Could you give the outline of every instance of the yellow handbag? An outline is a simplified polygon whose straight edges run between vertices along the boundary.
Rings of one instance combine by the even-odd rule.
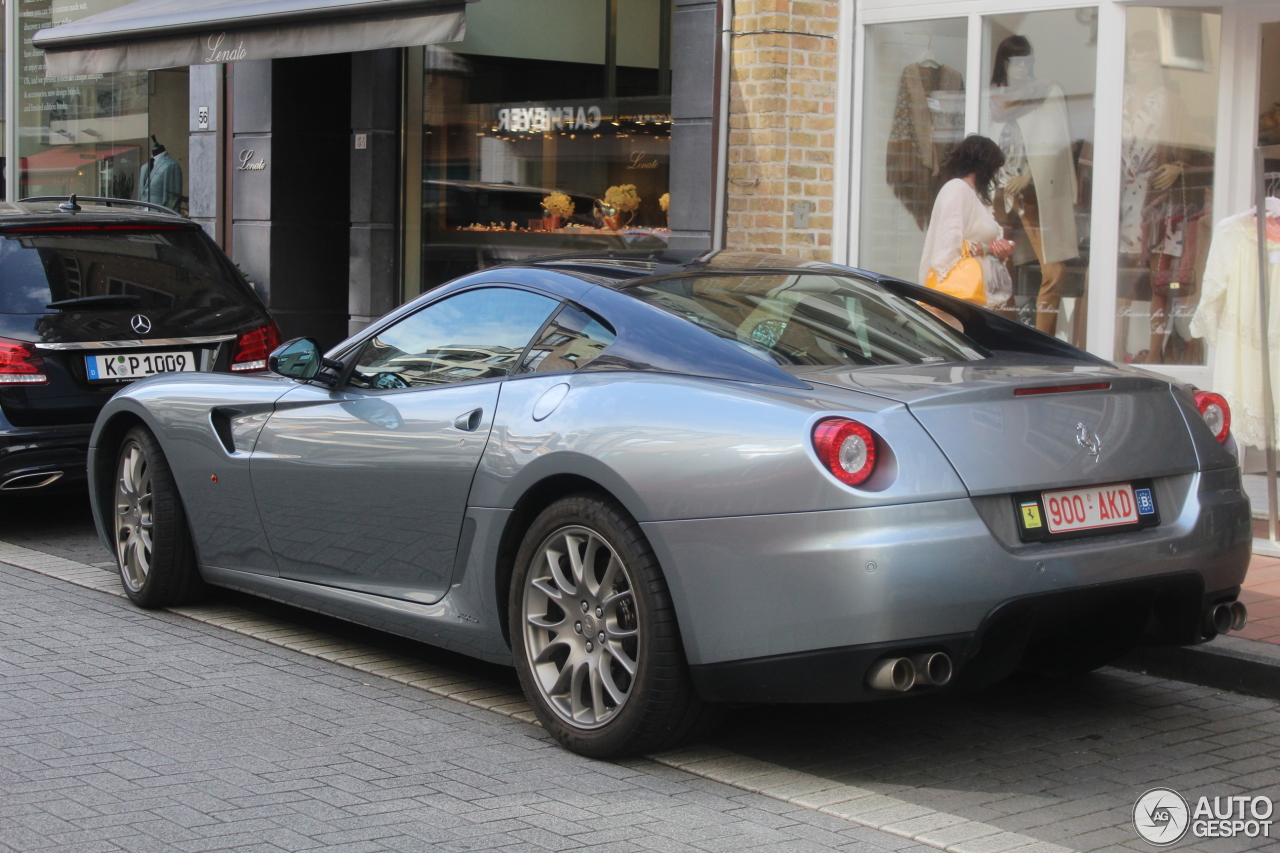
[[[968,241],[962,241],[962,258],[940,282],[934,269],[930,269],[925,283],[927,287],[984,307],[988,304],[982,265],[979,259],[969,255]]]

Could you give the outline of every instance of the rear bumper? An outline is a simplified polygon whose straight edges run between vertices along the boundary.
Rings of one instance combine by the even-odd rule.
[[[1205,613],[1214,603],[1235,600],[1240,587],[1206,593],[1198,572],[1181,573],[1032,595],[1003,602],[986,615],[975,632],[821,650],[691,667],[695,685],[704,700],[719,702],[776,702],[783,703],[854,702],[915,696],[939,690],[971,689],[988,685],[1007,677],[1027,661],[1050,667],[1081,652],[1098,656],[1099,662],[1115,659],[1115,650],[1125,650],[1142,641],[1159,645],[1184,645],[1196,642],[1202,634]],[[873,664],[881,659],[944,651],[953,663],[956,677],[945,688],[917,687],[907,693],[888,693],[871,689],[866,681]]]
[[[16,495],[50,491],[69,486],[75,487],[85,484],[87,453],[92,424],[31,428],[0,428],[0,495]]]
[[[48,427],[0,428],[0,496],[49,492],[66,487],[79,487],[86,479],[86,466],[88,451],[88,438],[93,431],[93,424],[76,424],[69,427]]]
[[[1052,543],[1021,543],[1017,539],[1012,503],[1008,498],[963,499],[839,511],[642,523],[667,574],[690,664],[696,669],[800,655],[831,657],[831,678],[847,669],[833,662],[845,655],[918,643],[973,643],[1000,608],[1046,596],[1088,589],[1121,589],[1113,585],[1179,576],[1193,579],[1193,596],[1228,594],[1242,583],[1252,551],[1249,508],[1236,468],[1163,478],[1155,483],[1162,524],[1139,531]],[[1162,642],[1196,642],[1195,627],[1185,627],[1181,634],[1165,636]]]

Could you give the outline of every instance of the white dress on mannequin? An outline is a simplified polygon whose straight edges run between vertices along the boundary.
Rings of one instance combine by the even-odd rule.
[[[1259,280],[1256,221],[1252,211],[1222,221],[1215,227],[1204,274],[1202,296],[1190,325],[1191,334],[1202,338],[1212,348],[1213,390],[1226,398],[1232,414],[1231,430],[1238,442],[1256,447],[1265,447],[1265,410],[1261,377],[1262,353],[1260,339],[1258,290]],[[1273,385],[1280,380],[1280,243],[1268,240],[1270,298],[1268,327],[1271,353],[1270,363]],[[1267,218],[1280,217],[1280,199],[1267,199]],[[1280,387],[1272,390],[1280,412]],[[1280,435],[1280,422],[1278,418],[1275,435]]]

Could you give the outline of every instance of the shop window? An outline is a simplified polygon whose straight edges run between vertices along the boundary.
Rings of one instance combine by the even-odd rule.
[[[1008,262],[1013,294],[1004,308],[1024,323],[1083,347],[1085,343],[1086,294],[1088,278],[1097,27],[1095,9],[1069,9],[991,16],[984,19],[981,131],[999,144],[1007,159],[993,186],[993,205],[997,220],[1016,247]]]
[[[32,36],[41,29],[124,5],[130,0],[103,0],[91,3],[54,4],[53,0],[23,0],[18,13],[22,53],[17,89],[19,187],[15,197],[82,195],[147,200],[181,209],[187,201],[188,77],[186,68],[152,72],[119,72],[71,78],[45,78],[44,52],[32,46]]]
[[[1217,115],[1220,14],[1182,9],[1130,8],[1126,10],[1126,67],[1123,96],[1121,184],[1117,281],[1115,360],[1135,363],[1197,365],[1205,364],[1205,343],[1191,331],[1213,235],[1214,150]]]
[[[422,130],[407,152],[406,230],[421,233],[419,244],[406,250],[407,295],[429,289],[456,276],[504,262],[557,253],[662,249],[668,244],[671,0],[547,0],[536,5],[514,0],[488,0],[468,7],[467,37],[459,43],[429,47],[409,56],[422,56],[421,78],[408,86],[407,120]]]
[[[862,165],[858,244],[859,265],[915,282],[932,205],[944,180],[940,167],[944,157],[964,135],[967,22],[962,18],[869,25],[866,34],[862,121]]]

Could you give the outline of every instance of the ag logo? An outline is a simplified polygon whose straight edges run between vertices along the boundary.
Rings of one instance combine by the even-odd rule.
[[[1167,788],[1155,788],[1143,794],[1134,805],[1133,822],[1136,830],[1143,839],[1156,846],[1166,846],[1176,843],[1186,834],[1190,821],[1190,812],[1187,802],[1178,792]]]

